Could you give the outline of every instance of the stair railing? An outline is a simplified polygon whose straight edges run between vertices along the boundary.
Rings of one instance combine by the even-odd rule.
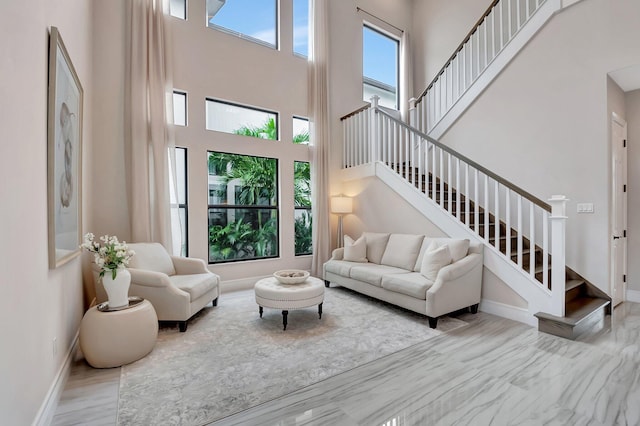
[[[343,125],[343,168],[349,168],[379,162],[384,163],[473,232],[491,249],[511,262],[534,282],[540,283],[543,290],[549,293],[552,299],[551,314],[564,317],[565,272],[565,248],[566,216],[564,211],[566,202],[565,196],[553,196],[547,203],[463,155],[433,139],[423,132],[393,117],[378,107],[378,97],[374,96],[371,103],[341,118]]]
[[[471,30],[420,96],[416,99],[417,121],[411,123],[417,128],[425,133],[429,133],[473,84],[484,71],[530,19],[546,0],[494,0],[486,11]]]

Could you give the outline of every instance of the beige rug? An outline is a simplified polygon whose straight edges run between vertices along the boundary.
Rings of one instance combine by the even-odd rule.
[[[318,319],[317,308],[289,311],[287,331],[282,331],[282,311],[265,309],[261,320],[252,290],[222,295],[216,308],[207,307],[191,321],[185,333],[179,333],[176,327],[161,328],[157,344],[152,353],[140,360],[122,368],[119,397],[118,425],[199,425],[208,423],[283,395],[465,325],[465,321],[448,317],[439,319],[437,330],[430,329],[425,317],[339,287],[326,290],[322,320]]]

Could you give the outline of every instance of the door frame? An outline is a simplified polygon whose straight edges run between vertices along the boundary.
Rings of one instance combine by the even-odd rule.
[[[610,262],[610,293],[612,301],[612,308],[614,303],[614,291],[616,283],[616,278],[614,275],[616,261],[613,236],[614,232],[614,222],[619,208],[623,209],[625,226],[627,232],[625,236],[625,246],[623,264],[623,274],[628,275],[628,199],[628,187],[622,206],[616,206],[616,197],[614,185],[615,180],[614,176],[615,172],[614,153],[615,148],[614,143],[614,126],[618,125],[622,127],[623,139],[627,141],[625,148],[628,148],[627,121],[615,112],[611,113],[609,142],[611,163],[611,171],[610,176],[611,182],[610,186],[611,190],[611,212],[609,232]],[[622,149],[625,165],[623,179],[625,185],[628,185],[628,153],[627,149]],[[627,284],[624,280],[622,286],[623,291],[619,298],[621,303],[626,301]]]

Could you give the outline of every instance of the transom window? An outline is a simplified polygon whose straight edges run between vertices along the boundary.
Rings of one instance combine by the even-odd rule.
[[[277,0],[206,0],[207,18],[207,25],[211,28],[217,29],[266,46],[274,48],[278,48],[277,9]]]
[[[399,73],[399,41],[371,27],[363,25],[363,100],[369,101],[373,95],[380,96],[379,105],[394,109],[398,109],[399,81],[398,77]]]
[[[309,120],[305,118],[293,117],[293,144],[309,144]]]
[[[309,56],[308,55],[309,25],[309,4],[310,0],[293,0],[293,50],[295,54],[305,57]]]
[[[209,204],[208,208],[209,226],[209,263],[217,263],[244,260],[278,257],[278,226],[277,159],[218,152],[208,152],[209,173],[208,178]]]
[[[278,113],[247,107],[227,102],[210,99],[206,99],[206,128],[209,130],[254,137],[263,139],[278,140]]]

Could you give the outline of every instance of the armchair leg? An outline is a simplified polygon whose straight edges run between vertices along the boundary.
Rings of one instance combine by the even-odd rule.
[[[435,329],[437,325],[438,318],[437,317],[435,318],[427,316],[430,328]]]
[[[212,306],[215,307],[217,306],[218,302],[218,298],[214,299],[212,302]]]
[[[473,314],[477,314],[479,306],[479,304],[474,304],[469,307],[469,311]]]
[[[187,329],[187,321],[178,321],[179,331],[181,332],[185,332]]]

